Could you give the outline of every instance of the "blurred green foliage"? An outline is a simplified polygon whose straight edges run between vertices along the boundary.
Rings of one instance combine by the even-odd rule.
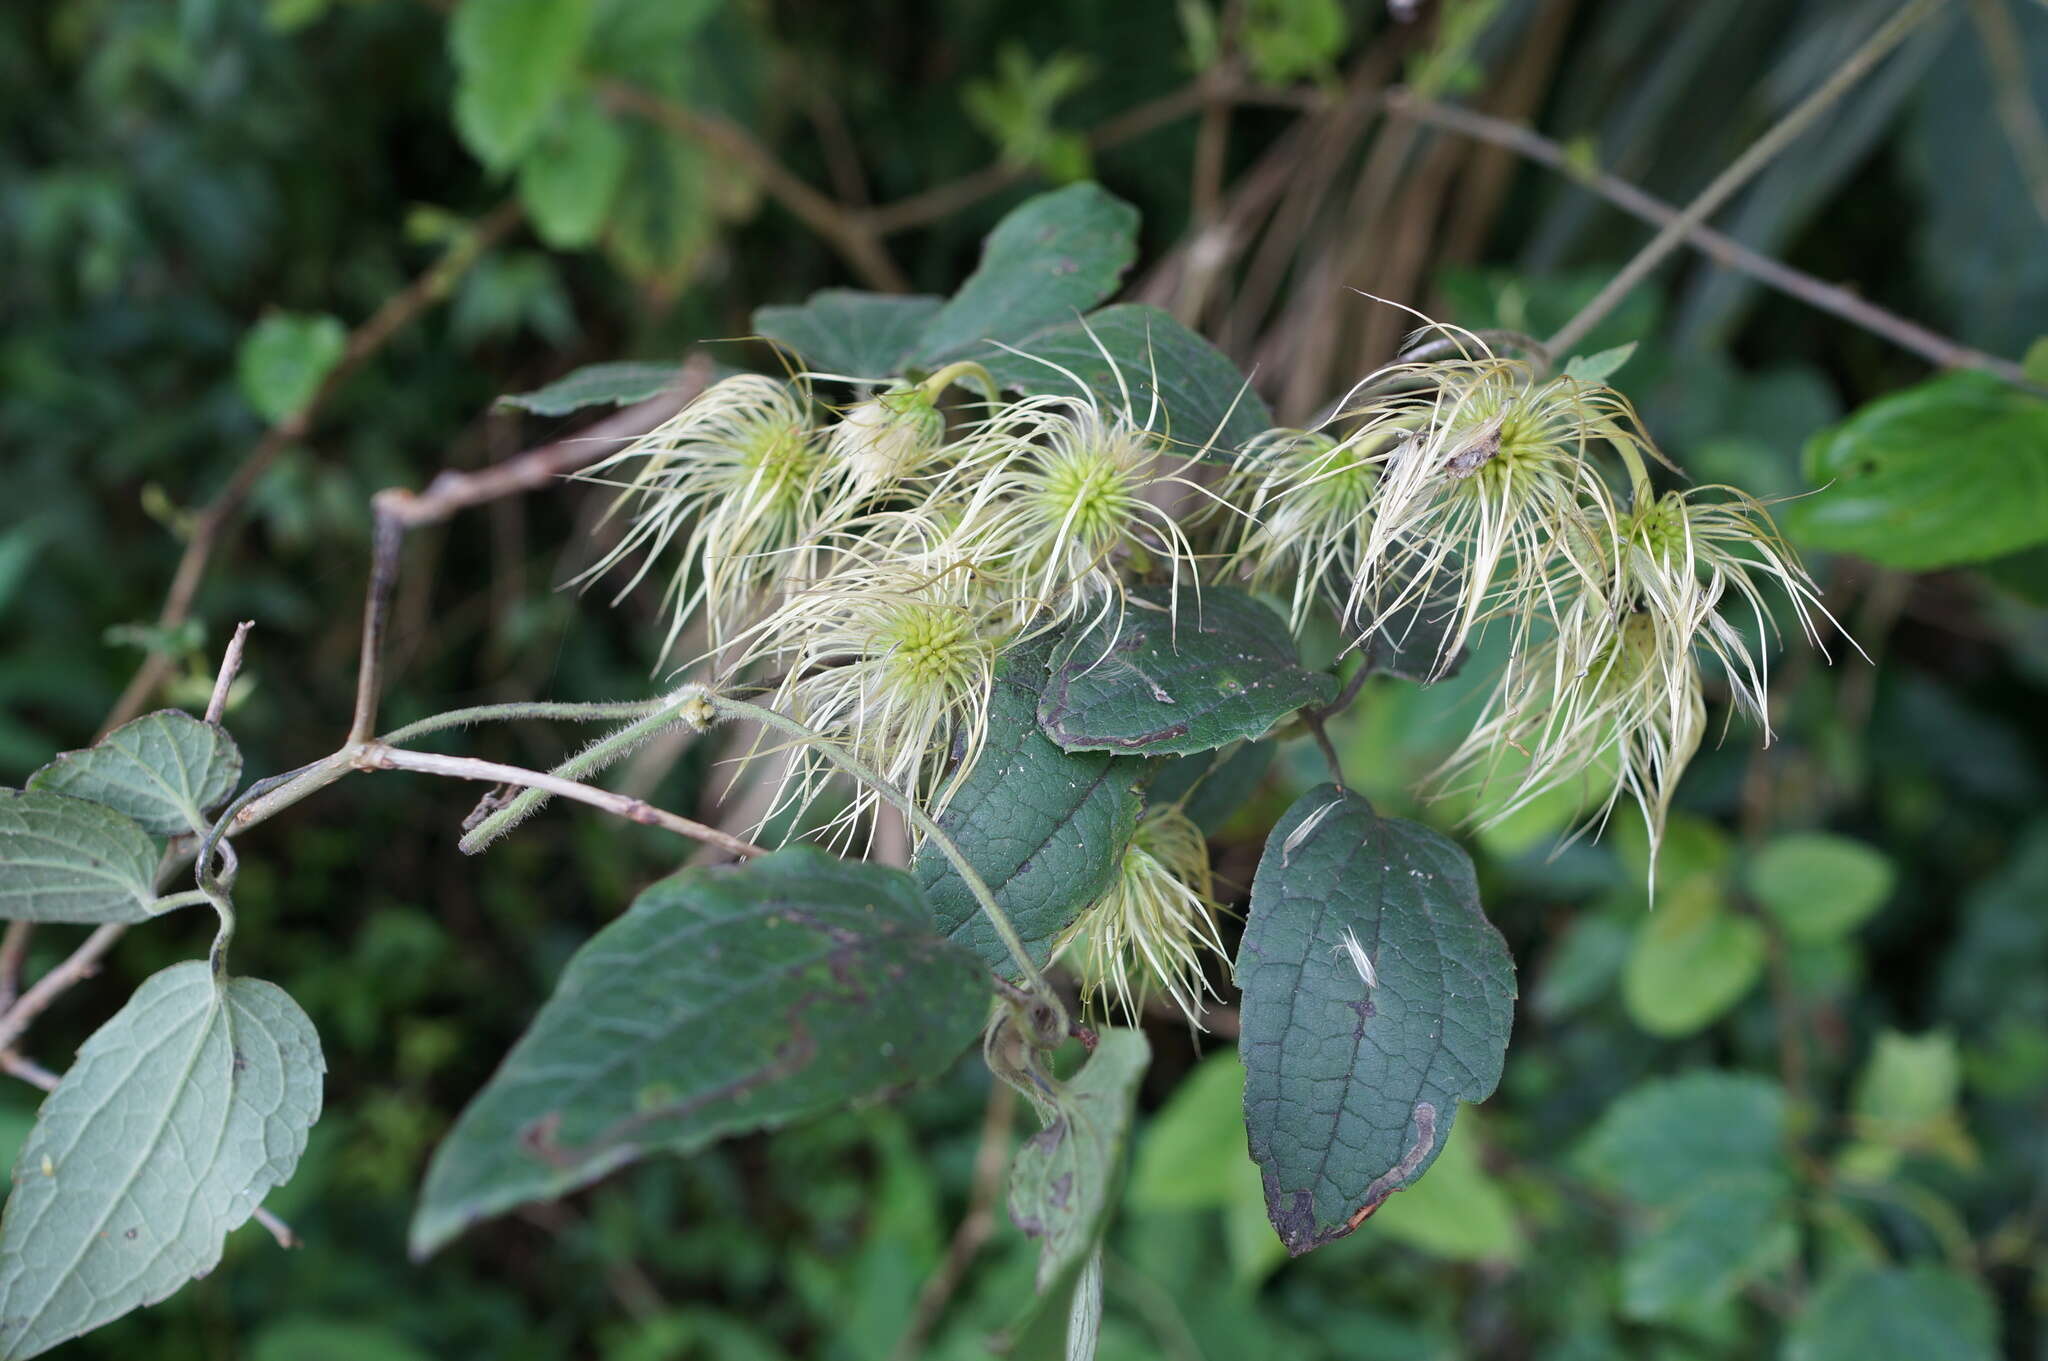
[[[1237,51],[1264,81],[1338,84],[1386,54],[1423,82],[1525,117],[1609,169],[1680,201],[1831,67],[1888,5],[1864,0],[1432,4],[1412,31],[1363,1],[831,5],[670,0],[42,0],[1,10],[0,433],[10,485],[0,538],[0,780],[86,741],[147,649],[176,654],[168,700],[198,707],[232,620],[258,621],[232,724],[258,774],[324,754],[345,724],[371,492],[493,459],[570,427],[490,405],[592,360],[671,359],[699,340],[745,334],[751,309],[858,279],[731,154],[619,110],[618,84],[733,123],[841,200],[887,203],[999,162],[1022,178],[889,241],[914,286],[950,292],[994,218],[1032,186],[1090,173],[1142,208],[1148,259],[1167,256],[1196,211],[1192,120],[1103,146],[1090,133]],[[1475,838],[1488,908],[1521,962],[1524,995],[1501,1093],[1465,1117],[1434,1171],[1351,1238],[1290,1264],[1266,1227],[1237,1109],[1237,1060],[1157,1027],[1126,1198],[1110,1238],[1103,1357],[1955,1358],[2048,1356],[2048,819],[2048,596],[2037,505],[2048,458],[2037,401],[2000,391],[1995,430],[1915,435],[1887,512],[1960,513],[1932,554],[1877,517],[1841,529],[1824,495],[1787,518],[1866,652],[1824,666],[1789,653],[1775,684],[1778,742],[1736,730],[1694,764],[1651,907],[1628,831],[1553,851],[1562,803]],[[257,833],[243,863],[241,967],[284,985],[318,1023],[330,1063],[327,1112],[297,1177],[269,1201],[308,1241],[290,1255],[246,1229],[214,1275],[66,1353],[159,1358],[889,1358],[943,1256],[972,1185],[989,1079],[974,1063],[895,1102],[638,1168],[560,1206],[485,1228],[422,1268],[403,1260],[404,1227],[426,1155],[529,1018],[572,951],[674,858],[659,834],[557,811],[476,863],[454,853],[464,791],[385,776],[352,782]],[[2009,3],[1956,6],[1734,204],[1725,225],[1745,241],[1991,351],[2018,357],[2048,318],[2048,231],[2011,136],[2012,67],[2048,103],[2048,12]],[[1348,380],[1387,356],[1324,341],[1297,307],[1369,308],[1330,282],[1378,283],[1465,325],[1554,329],[1644,234],[1565,181],[1526,169],[1422,192],[1430,164],[1393,159],[1378,184],[1444,246],[1406,278],[1335,268],[1369,227],[1370,269],[1393,269],[1411,219],[1348,203],[1364,144],[1324,169],[1343,189],[1227,284],[1199,318],[1279,403],[1309,335]],[[1615,378],[1692,475],[1775,495],[1801,493],[1887,409],[1858,407],[1928,377],[1919,361],[1692,259],[1609,318],[1586,352],[1639,342]],[[463,702],[642,694],[659,636],[648,601],[607,612],[564,592],[595,504],[566,494],[508,502],[417,538],[395,621],[393,721]],[[264,430],[316,391],[348,333],[508,196],[528,221],[347,381],[256,485],[184,627],[153,625],[183,537]],[[1490,670],[1484,655],[1432,688],[1377,678],[1337,733],[1348,772],[1385,812],[1455,823],[1407,790],[1448,748]],[[53,1067],[153,969],[203,951],[212,926],[196,917],[152,924],[36,1029],[32,1048]],[[1000,1225],[933,1330],[928,1356],[972,1358],[1028,1289],[1035,1250]],[[1220,874],[1243,892],[1264,826],[1322,772],[1308,750],[1289,750],[1215,836]],[[1226,184],[1285,141],[1292,111],[1252,106],[1234,115]],[[686,808],[714,772],[699,750],[643,771],[649,794]],[[518,727],[468,749],[533,766],[565,754],[561,735]],[[36,1094],[0,1090],[0,1140],[12,1154]],[[1977,380],[1945,378],[1889,400],[1934,405]],[[40,932],[32,973],[69,943]],[[1976,571],[1904,574],[2000,554]],[[2018,36],[1986,43],[1990,9]]]

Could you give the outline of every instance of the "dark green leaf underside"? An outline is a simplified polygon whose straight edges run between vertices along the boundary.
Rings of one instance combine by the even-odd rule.
[[[1504,941],[1481,911],[1470,862],[1454,842],[1421,825],[1377,816],[1363,798],[1325,784],[1303,796],[1273,829],[1258,869],[1236,974],[1243,992],[1240,1046],[1246,1069],[1245,1108],[1251,1152],[1263,1175],[1270,1219],[1291,1253],[1299,1254],[1353,1231],[1383,1200],[1424,1173],[1447,1138],[1459,1100],[1483,1101],[1498,1082],[1513,1014],[1515,972]],[[1368,986],[1341,948],[1348,927],[1376,970],[1377,986]]]
[[[1121,751],[1154,755],[1189,754],[1264,735],[1278,719],[1305,705],[1327,702],[1335,693],[1334,679],[1300,666],[1297,648],[1282,619],[1263,603],[1226,588],[1182,589],[1175,612],[1163,608],[1170,596],[1162,587],[1134,591],[1124,612],[1072,630],[1061,642],[1039,706],[1039,720],[1047,735],[1065,750]]]

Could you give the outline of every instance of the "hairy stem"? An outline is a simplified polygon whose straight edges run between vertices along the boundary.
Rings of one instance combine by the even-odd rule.
[[[553,768],[551,775],[577,781],[624,758],[662,731],[683,722],[703,723],[701,707],[706,701],[702,687],[693,684],[674,694],[655,701],[656,709],[593,743]],[[548,790],[531,786],[468,830],[458,845],[465,854],[475,854],[539,809],[549,796]]]

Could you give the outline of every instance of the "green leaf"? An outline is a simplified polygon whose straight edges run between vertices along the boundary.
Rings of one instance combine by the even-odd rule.
[[[541,388],[526,393],[502,395],[497,404],[521,409],[543,416],[560,416],[594,405],[625,405],[649,399],[674,386],[679,379],[679,366],[673,363],[622,361],[583,366]]]
[[[1245,11],[1242,39],[1253,69],[1261,83],[1287,85],[1303,77],[1326,73],[1344,48],[1349,24],[1344,7],[1339,0],[1251,0]]]
[[[2048,403],[1977,372],[1952,372],[1871,403],[1809,441],[1804,454],[1806,476],[1820,491],[1784,506],[1782,519],[1793,538],[1812,547],[1854,553],[1886,566],[1919,571],[1990,559],[2048,540]]]
[[[607,256],[627,275],[659,296],[672,296],[692,279],[717,230],[723,183],[718,166],[703,147],[646,125],[627,128],[630,159],[602,241]]]
[[[1326,784],[1305,794],[1273,828],[1257,871],[1236,973],[1243,992],[1240,1047],[1247,1073],[1245,1107],[1251,1154],[1262,1170],[1270,1220],[1294,1256],[1350,1233],[1390,1195],[1423,1174],[1448,1138],[1460,1100],[1483,1101],[1498,1083],[1513,1013],[1515,974],[1505,943],[1481,910],[1470,860],[1453,842],[1420,824],[1378,817],[1363,798]],[[1369,986],[1342,950],[1347,930],[1363,947],[1377,975]]]
[[[1917,1038],[1890,1029],[1879,1034],[1869,1059],[1856,1084],[1852,1110],[1859,1121],[1910,1129],[1953,1113],[1960,1093],[1961,1067],[1954,1035],[1938,1030]]]
[[[1372,1217],[1373,1230],[1436,1256],[1453,1261],[1514,1263],[1522,1258],[1527,1246],[1504,1188],[1486,1172],[1480,1158],[1478,1134],[1467,1119],[1456,1123],[1426,1178],[1419,1180],[1402,1195],[1389,1200]]]
[[[527,1202],[565,1194],[653,1151],[691,1152],[726,1134],[784,1124],[942,1072],[978,1034],[986,1014],[987,976],[973,956],[933,935],[931,916],[909,876],[884,867],[839,861],[810,847],[791,847],[742,867],[685,870],[654,885],[572,957],[553,995],[432,1159],[413,1224],[411,1250],[423,1258],[480,1219]]]
[[[1786,1103],[1779,1084],[1755,1076],[1715,1071],[1695,1071],[1679,1077],[1648,1082],[1633,1089],[1611,1104],[1574,1159],[1592,1179],[1648,1206],[1676,1205],[1712,1177],[1752,1173],[1780,1177],[1790,1174],[1786,1151]]]
[[[1137,211],[1093,183],[1085,182],[1035,196],[1008,213],[986,239],[978,268],[923,329],[914,348],[914,362],[929,369],[963,357],[982,358],[984,341],[1015,342],[1083,312],[1114,292],[1136,253]]]
[[[90,748],[63,753],[32,774],[27,786],[86,799],[124,813],[154,835],[165,836],[191,831],[203,834],[210,826],[204,814],[226,799],[241,778],[242,760],[237,746],[224,729],[177,710],[159,710],[116,728]]]
[[[1020,391],[1089,397],[1112,409],[1128,409],[1136,420],[1167,437],[1177,453],[1229,464],[1241,447],[1274,424],[1272,413],[1231,360],[1164,310],[1145,304],[1120,304],[1056,324],[1012,342],[1010,350],[991,345],[970,353],[1002,386]]]
[[[0,919],[79,923],[138,922],[150,918],[159,853],[157,845],[132,818],[93,802],[43,790],[0,790]]]
[[[1129,1206],[1142,1210],[1179,1210],[1218,1208],[1228,1203],[1230,1178],[1241,1170],[1257,1185],[1256,1171],[1246,1158],[1242,1098],[1245,1079],[1242,1061],[1234,1051],[1222,1050],[1207,1056],[1176,1086],[1166,1105],[1150,1120],[1134,1160],[1128,1191]]]
[[[1050,644],[1015,649],[1000,662],[992,690],[985,745],[978,764],[937,821],[989,886],[1039,965],[1046,962],[1059,935],[1110,886],[1136,825],[1139,803],[1134,787],[1144,770],[1138,760],[1060,750],[1038,728],[1036,711]],[[1006,976],[1015,976],[1015,964],[948,859],[933,845],[925,844],[911,867],[943,934]]]
[[[1244,1065],[1235,1051],[1225,1049],[1207,1057],[1177,1085],[1167,1103],[1149,1123],[1137,1151],[1126,1196],[1127,1207],[1138,1212],[1218,1209],[1224,1216],[1224,1235],[1236,1282],[1254,1286],[1286,1259],[1286,1251],[1269,1228],[1260,1171],[1246,1156],[1246,1129],[1243,1109]]]
[[[251,978],[217,979],[204,961],[174,965],[148,979],[121,1010],[84,1043],[72,1068],[48,1099],[18,1161],[0,1229],[0,1357],[29,1358],[143,1305],[155,1303],[220,1262],[225,1235],[250,1217],[269,1190],[291,1177],[320,1108],[323,1062],[317,1035],[302,1010],[277,986]]]
[[[1918,1152],[1942,1157],[1962,1170],[1973,1169],[1978,1157],[1958,1112],[1962,1080],[1962,1059],[1953,1033],[1941,1029],[1916,1037],[1889,1029],[1880,1033],[1854,1086],[1851,1106],[1852,1126],[1858,1138],[1839,1153],[1838,1166],[1862,1180],[1882,1181],[1890,1177],[1902,1155]]]
[[[2038,386],[2048,387],[2048,334],[2036,338],[2029,346],[2022,359],[2022,371],[2027,380]]]
[[[1634,1239],[1622,1261],[1622,1310],[1628,1317],[1649,1321],[1666,1320],[1727,1302],[1743,1285],[1783,1264],[1797,1248],[1797,1231],[1787,1211],[1788,1185],[1783,1177],[1758,1171],[1710,1177],[1663,1214],[1651,1231]]]
[[[1226,748],[1163,759],[1144,789],[1148,806],[1182,802],[1184,812],[1204,833],[1213,834],[1239,812],[1252,797],[1273,765],[1275,750],[1273,744],[1247,741]]]
[[[943,299],[928,295],[899,296],[829,288],[812,294],[801,306],[765,305],[753,311],[753,328],[758,334],[790,349],[812,370],[849,378],[882,379],[902,375],[919,337],[943,304]]]
[[[1305,669],[1284,620],[1270,607],[1241,592],[1215,586],[1201,591],[1184,590],[1171,611],[1165,587],[1132,591],[1126,608],[1069,629],[1057,648],[1037,713],[1044,732],[1066,751],[1109,750],[1159,755],[1188,754],[1263,735],[1279,720],[1302,706],[1328,702],[1336,692],[1333,677]]]
[[[518,190],[537,235],[550,247],[563,250],[585,249],[596,241],[616,200],[629,155],[629,145],[623,131],[592,101],[576,102],[549,126],[519,162]]]
[[[258,321],[243,337],[237,353],[237,379],[243,395],[257,412],[272,423],[282,422],[307,404],[345,353],[348,329],[332,315],[271,312]]]
[[[1816,1291],[1788,1330],[1782,1355],[1785,1361],[1998,1361],[1998,1317],[1991,1297],[1976,1280],[1939,1266],[1920,1265],[1908,1267],[1861,1267],[1835,1277]]]
[[[1632,948],[1634,933],[1630,927],[1604,914],[1583,913],[1572,923],[1544,961],[1530,1002],[1537,1016],[1554,1020],[1572,1014],[1607,993],[1620,975]]]
[[[1670,1039],[1695,1033],[1726,1013],[1756,984],[1762,972],[1766,951],[1766,937],[1759,923],[1728,911],[1717,880],[1697,876],[1665,891],[1640,924],[1623,975],[1623,999],[1631,1019],[1648,1034]]]
[[[1787,934],[1799,940],[1824,941],[1848,935],[1882,905],[1893,891],[1894,871],[1890,859],[1864,843],[1822,832],[1782,835],[1769,842],[1748,866],[1747,882],[1754,897],[1779,920]]]
[[[508,169],[533,141],[575,73],[591,28],[592,0],[462,0],[450,23],[450,44],[457,75],[454,112],[457,131],[471,151],[493,172]]]
[[[1564,376],[1595,384],[1604,382],[1627,363],[1637,347],[1637,342],[1632,341],[1622,345],[1602,350],[1590,355],[1575,356],[1568,360],[1563,371]]]
[[[1069,1082],[1055,1086],[1048,1099],[1053,1110],[1042,1129],[1022,1144],[1013,1164],[1008,1203],[1012,1220],[1041,1246],[1034,1285],[1041,1294],[1050,1290],[1065,1276],[1079,1268],[1098,1243],[1119,1183],[1137,1087],[1150,1060],[1149,1046],[1140,1030],[1104,1027],[1092,1056]]]

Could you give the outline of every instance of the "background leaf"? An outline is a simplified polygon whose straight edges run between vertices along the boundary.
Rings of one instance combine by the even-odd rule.
[[[240,752],[225,730],[177,710],[159,710],[116,728],[92,747],[61,754],[30,776],[29,786],[87,799],[128,815],[150,833],[165,836],[188,831],[203,833],[209,828],[204,814],[227,798],[239,781],[242,767]]]
[[[1057,648],[1039,706],[1039,720],[1047,735],[1065,751],[1124,751],[1158,755],[1189,754],[1264,735],[1276,721],[1304,705],[1328,702],[1335,694],[1334,678],[1302,667],[1297,647],[1283,620],[1268,605],[1226,587],[1181,591],[1176,610],[1168,611],[1169,592],[1163,587],[1131,591],[1129,608],[1068,630]]]
[[[1513,1015],[1514,970],[1504,942],[1481,910],[1469,860],[1455,844],[1419,824],[1378,817],[1364,798],[1323,784],[1297,800],[1272,831],[1259,865],[1236,972],[1243,992],[1240,1045],[1247,1075],[1245,1107],[1251,1152],[1264,1173],[1269,1215],[1294,1256],[1348,1234],[1390,1195],[1423,1175],[1449,1136],[1459,1099],[1484,1100],[1498,1082]],[[1368,987],[1339,948],[1348,927],[1376,965],[1378,987]]]
[[[986,239],[978,268],[930,320],[915,343],[914,362],[933,369],[950,360],[982,356],[982,341],[1016,342],[1055,324],[1065,323],[1113,293],[1136,254],[1137,213],[1130,205],[1086,181],[1030,198],[1006,215]]]
[[[462,0],[449,26],[449,41],[458,76],[454,109],[456,128],[471,151],[492,170],[506,170],[527,149],[574,74],[591,28],[592,0]]]
[[[1647,1033],[1665,1038],[1692,1034],[1720,1017],[1741,1000],[1762,976],[1767,940],[1760,924],[1728,909],[1716,879],[1698,875],[1661,894],[1655,907],[1641,917],[1623,975],[1623,998],[1631,1018]]]
[[[625,133],[593,102],[584,99],[569,106],[542,133],[519,162],[518,185],[520,198],[538,236],[555,249],[578,249],[596,242],[612,210],[630,153]]]
[[[1890,861],[1874,848],[1848,838],[1822,833],[1795,833],[1773,838],[1747,867],[1748,886],[1758,901],[1776,917],[1788,935],[1803,940],[1833,940],[1854,930],[1881,907],[1892,891],[1895,875]]]
[[[791,847],[738,868],[686,870],[654,885],[572,957],[551,999],[435,1153],[411,1228],[412,1251],[422,1258],[481,1218],[587,1184],[652,1150],[686,1153],[732,1132],[778,1125],[941,1072],[976,1037],[985,1015],[988,981],[973,956],[933,935],[931,916],[909,876],[881,866],[840,861],[809,847]]]
[[[269,1190],[290,1178],[321,1108],[323,1061],[317,1034],[301,1009],[275,985],[251,979],[217,980],[206,963],[192,960],[155,974],[80,1050],[76,1062],[47,1101],[14,1169],[14,1187],[0,1222],[0,1353],[10,1361],[33,1356],[142,1305],[153,1304],[219,1263],[226,1234],[248,1219]]]
[[[270,312],[255,324],[243,338],[236,358],[237,376],[243,396],[268,422],[281,422],[303,407],[316,393],[330,371],[344,357],[348,330],[336,316]]]
[[[1063,752],[1038,727],[1036,710],[1050,645],[1040,643],[1013,650],[999,664],[991,694],[986,742],[977,766],[937,820],[985,881],[1039,964],[1043,966],[1062,931],[1110,886],[1136,825],[1139,801],[1133,788],[1144,772],[1141,762],[1102,754]],[[1014,978],[1016,965],[946,856],[926,843],[911,867],[944,936],[971,950],[991,968]]]
[[[1955,371],[1874,401],[1807,443],[1804,472],[1818,491],[1781,509],[1786,529],[1802,545],[1854,553],[1890,567],[1924,570],[1991,559],[2048,540],[2048,403],[1980,373]]]
[[[827,289],[814,293],[801,306],[773,305],[755,308],[752,327],[761,335],[791,349],[812,370],[846,377],[880,379],[902,375],[920,336],[944,303],[940,297],[925,295],[898,296],[843,289]]]
[[[680,367],[674,363],[621,361],[583,366],[535,391],[498,397],[498,405],[516,407],[542,416],[560,416],[594,405],[624,405],[646,400],[677,384]]]
[[[1580,1149],[1576,1161],[1595,1180],[1647,1205],[1673,1205],[1713,1177],[1742,1174],[1785,1175],[1790,1171],[1785,1151],[1786,1111],[1783,1090],[1773,1081],[1750,1075],[1704,1070],[1642,1084],[1613,1102]]]
[[[1945,1361],[1997,1361],[1997,1318],[1991,1299],[1976,1281],[1946,1269],[1925,1264],[1911,1267],[1854,1269],[1833,1278],[1816,1291],[1787,1334],[1782,1361],[1921,1361],[1938,1356]]]
[[[140,922],[151,916],[159,848],[132,818],[96,803],[44,790],[0,790],[0,916],[12,920],[85,923]]]
[[[1798,1247],[1797,1229],[1787,1213],[1788,1182],[1781,1176],[1756,1171],[1707,1178],[1659,1216],[1654,1228],[1633,1240],[1622,1267],[1622,1304],[1624,1314],[1643,1321],[1682,1318],[1722,1304],[1747,1282],[1783,1265]]]

